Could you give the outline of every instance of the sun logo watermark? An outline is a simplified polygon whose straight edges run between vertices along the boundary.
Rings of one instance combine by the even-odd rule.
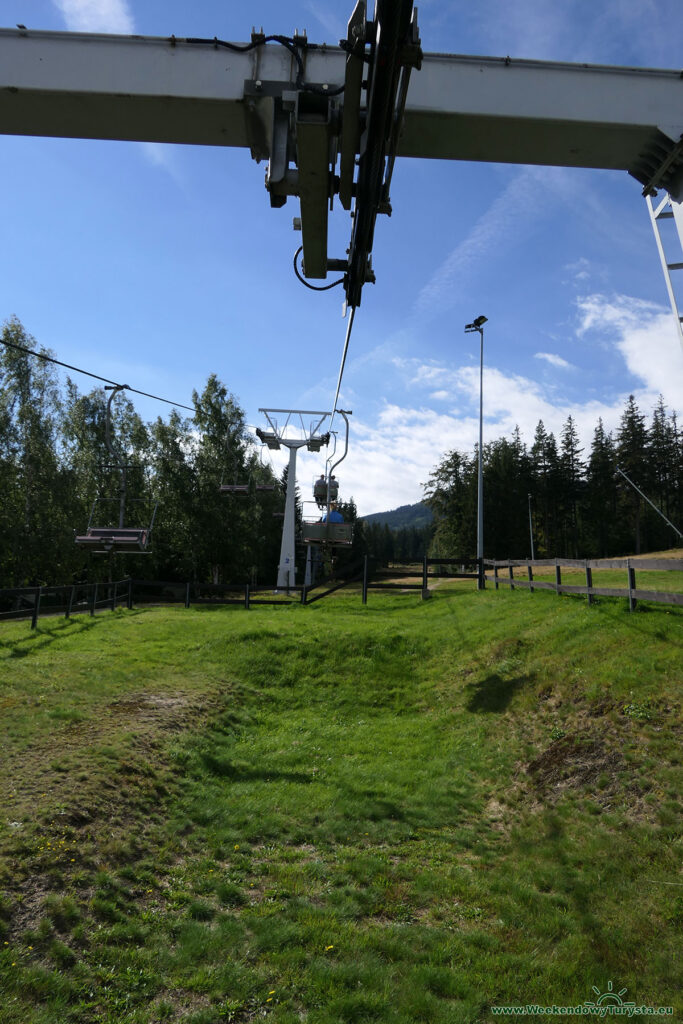
[[[621,997],[628,991],[625,987],[618,992],[614,992],[613,987],[613,982],[610,980],[607,985],[607,990],[601,993],[599,988],[592,986],[592,990],[598,997],[596,1001],[588,1000],[584,1001],[583,1006],[588,1008],[595,1007],[635,1007],[635,1001],[624,1002]]]

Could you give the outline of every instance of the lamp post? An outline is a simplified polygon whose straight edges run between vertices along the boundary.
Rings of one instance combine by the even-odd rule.
[[[478,572],[478,589],[485,589],[483,557],[483,325],[487,322],[487,318],[482,315],[465,326],[465,333],[479,332],[480,338],[480,393],[479,426],[478,479],[477,522],[477,550]]]
[[[532,563],[535,560],[534,547],[533,531],[532,516],[531,506],[532,494],[528,492],[529,527],[530,533],[531,555],[531,559]]]

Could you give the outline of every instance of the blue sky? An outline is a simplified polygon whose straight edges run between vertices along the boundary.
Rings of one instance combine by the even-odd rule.
[[[614,430],[629,392],[649,416],[659,394],[683,417],[683,360],[640,186],[627,173],[410,160],[398,160],[392,184],[393,217],[378,219],[373,260],[378,284],[366,287],[355,322],[340,404],[353,410],[350,453],[339,473],[343,498],[355,497],[361,515],[421,499],[423,483],[445,450],[472,450],[478,431],[478,335],[464,335],[463,325],[479,314],[486,314],[484,440],[510,435],[516,424],[529,444],[539,418],[558,435],[568,415],[574,416],[587,450],[598,415]],[[40,343],[53,349],[60,359],[185,404],[214,371],[240,400],[251,424],[260,424],[258,407],[326,409],[332,403],[344,336],[340,289],[318,295],[303,288],[292,274],[294,200],[272,211],[263,184],[264,169],[243,150],[0,136],[4,199],[0,253],[0,321],[15,314]],[[423,50],[667,68],[680,67],[679,0],[534,1],[469,3],[425,0],[418,5]],[[337,43],[353,5],[315,0],[193,0],[2,0],[2,26],[185,36],[205,34],[243,42],[254,25],[283,35],[304,28],[313,41]],[[330,253],[340,255],[346,247],[350,224],[337,203]],[[322,468],[320,458],[302,457],[299,476],[304,492]],[[145,419],[167,414],[168,407],[136,397],[136,406]],[[77,377],[79,388],[89,390],[88,378]]]

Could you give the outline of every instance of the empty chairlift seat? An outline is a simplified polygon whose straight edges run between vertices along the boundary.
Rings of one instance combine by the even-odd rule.
[[[218,491],[222,494],[247,495],[249,492],[249,484],[221,484]]]
[[[135,528],[131,527],[121,528],[106,528],[90,527],[84,535],[76,536],[75,540],[78,545],[99,553],[128,553],[132,554],[146,552],[148,547],[151,532],[149,528]]]

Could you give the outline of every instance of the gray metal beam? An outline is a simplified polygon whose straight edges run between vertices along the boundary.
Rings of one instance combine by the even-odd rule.
[[[283,47],[270,44],[242,54],[172,38],[113,36],[0,29],[0,133],[155,141],[250,148],[257,159],[269,157],[272,101],[267,99],[268,83],[284,84],[295,80],[292,57]],[[660,131],[674,142],[683,134],[683,82],[680,72],[432,54],[425,56],[421,70],[412,76],[398,153],[403,156],[626,169],[632,169]],[[305,51],[305,81],[340,86],[344,80],[346,53],[335,46]],[[254,89],[245,98],[245,81],[263,83]]]

